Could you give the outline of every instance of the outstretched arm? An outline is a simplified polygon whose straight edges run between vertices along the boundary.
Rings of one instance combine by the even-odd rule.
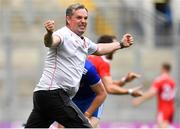
[[[124,48],[129,47],[133,44],[133,37],[129,34],[125,34],[122,39],[121,42],[104,43],[97,44],[98,48],[96,52],[92,54],[100,56],[103,55],[116,51],[116,50]]]
[[[115,84],[112,79],[111,76],[105,76],[101,78],[105,87],[106,90],[108,94],[124,95],[125,95],[129,94],[134,97],[141,96],[142,94],[142,92],[141,92],[139,87],[136,87],[132,89],[126,89],[122,87],[119,87],[119,85]]]
[[[156,95],[157,91],[155,88],[152,87],[140,97],[135,98],[132,102],[134,106],[138,106],[145,101],[151,98]]]
[[[118,86],[123,86],[127,83],[133,81],[135,79],[140,77],[140,75],[132,72],[129,72],[127,75],[122,78],[120,79],[122,80],[117,80],[113,81],[114,84]]]
[[[46,22],[45,20],[44,26],[47,32],[46,33],[44,36],[44,43],[46,47],[57,47],[61,41],[60,37],[56,36],[54,36],[52,35],[54,30],[54,26],[55,24],[53,20],[47,20]]]

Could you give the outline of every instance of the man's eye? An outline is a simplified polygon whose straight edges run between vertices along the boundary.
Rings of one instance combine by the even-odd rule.
[[[81,19],[81,17],[77,17],[77,19]]]

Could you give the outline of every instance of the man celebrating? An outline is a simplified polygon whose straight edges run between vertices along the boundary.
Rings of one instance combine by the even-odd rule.
[[[49,49],[45,62],[45,64],[42,76],[39,82],[35,88],[33,96],[33,109],[27,121],[26,128],[47,128],[55,121],[61,124],[67,128],[91,128],[91,126],[86,118],[72,101],[71,98],[75,95],[79,88],[80,80],[82,76],[86,58],[88,54],[102,55],[107,54],[125,47],[129,47],[133,42],[133,37],[129,34],[124,35],[121,42],[117,41],[109,44],[96,44],[86,37],[82,36],[87,27],[88,11],[83,5],[79,4],[73,4],[68,7],[66,11],[66,26],[63,27],[54,32],[54,28],[55,24],[53,20],[49,20],[44,23],[45,28],[47,32],[44,37],[44,43]]]

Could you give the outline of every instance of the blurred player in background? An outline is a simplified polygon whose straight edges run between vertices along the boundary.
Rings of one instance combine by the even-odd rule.
[[[132,72],[129,73],[124,77],[120,80],[114,81],[116,80],[112,80],[110,69],[110,62],[113,58],[113,56],[114,52],[111,53],[103,56],[98,56],[92,55],[88,56],[88,60],[92,62],[95,66],[99,75],[100,75],[101,79],[108,94],[117,94],[121,95],[125,94],[129,94],[135,97],[143,95],[142,94],[141,90],[140,92],[140,87],[136,87],[132,89],[126,89],[121,86],[123,86],[127,83],[131,81],[136,78],[140,77],[141,76],[137,74]],[[100,37],[97,42],[100,43],[108,43],[106,44],[117,41],[116,37],[114,36],[108,35],[104,35]]]
[[[140,104],[156,95],[157,95],[158,102],[158,106],[157,119],[158,127],[165,128],[169,127],[169,125],[173,122],[173,118],[175,110],[175,92],[176,86],[174,81],[170,74],[171,69],[171,65],[168,63],[163,63],[162,66],[161,71],[161,75],[155,79],[151,87],[148,91],[143,94],[143,96],[136,98],[133,101],[133,105],[136,106],[140,105]]]
[[[133,44],[133,37],[129,34],[124,35],[121,42],[117,41],[109,44],[96,44],[86,37],[82,36],[86,30],[88,17],[88,11],[84,5],[78,3],[69,6],[66,10],[66,26],[63,27],[54,32],[55,24],[53,20],[48,20],[43,24],[46,30],[46,34],[44,36],[44,42],[45,46],[49,48],[47,56],[45,62],[43,73],[41,78],[34,90],[33,97],[33,109],[29,117],[25,126],[27,128],[48,128],[55,120],[59,123],[68,128],[90,128],[92,127],[86,118],[72,101],[71,98],[75,95],[79,88],[80,82],[83,72],[85,61],[88,54],[104,55],[109,53],[123,48],[128,47]]]

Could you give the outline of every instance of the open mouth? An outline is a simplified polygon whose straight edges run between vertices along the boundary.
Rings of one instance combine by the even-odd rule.
[[[81,26],[78,28],[82,29],[85,29],[85,26]]]
[[[85,29],[86,27],[86,25],[80,25],[79,28],[81,29]]]

